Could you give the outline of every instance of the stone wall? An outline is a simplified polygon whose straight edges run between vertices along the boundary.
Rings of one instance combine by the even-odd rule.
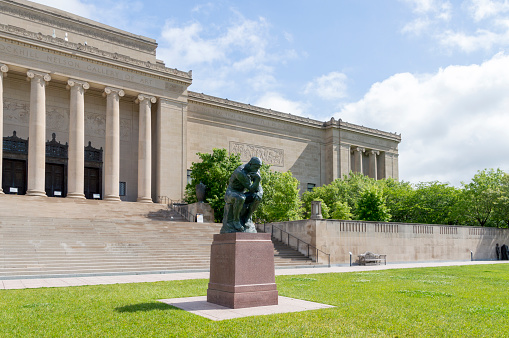
[[[297,221],[274,223],[272,225],[285,231],[331,255],[331,264],[349,263],[349,252],[352,252],[354,261],[357,260],[357,255],[369,251],[381,254],[387,254],[387,262],[470,260],[472,251],[474,260],[491,260],[496,259],[495,248],[496,243],[509,245],[509,229],[505,229],[459,226],[402,223],[329,220],[304,220]],[[301,245],[300,251],[304,252],[307,248]],[[283,238],[286,243],[288,238]],[[291,245],[295,245],[293,239]],[[320,261],[324,257],[320,255]],[[275,235],[279,236],[277,230]]]

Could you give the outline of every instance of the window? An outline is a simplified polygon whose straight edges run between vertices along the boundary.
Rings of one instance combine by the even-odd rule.
[[[315,186],[317,185],[313,183],[307,183],[307,191],[312,191]]]
[[[119,182],[119,195],[122,196],[126,196],[126,182]]]
[[[191,175],[192,170],[189,170],[188,168],[187,173],[187,184],[191,184],[192,180]]]

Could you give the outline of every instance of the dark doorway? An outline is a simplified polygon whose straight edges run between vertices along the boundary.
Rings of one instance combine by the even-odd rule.
[[[45,169],[46,173],[46,184],[45,188],[47,197],[66,197],[66,187],[64,179],[65,179],[65,166],[61,164],[46,163]]]
[[[84,184],[84,194],[87,199],[94,199],[94,194],[101,196],[101,171],[99,168],[95,168],[85,167]]]
[[[2,188],[5,194],[10,194],[8,193],[23,195],[26,193],[26,161],[22,160],[4,159],[3,158]],[[17,192],[15,191],[17,188]]]

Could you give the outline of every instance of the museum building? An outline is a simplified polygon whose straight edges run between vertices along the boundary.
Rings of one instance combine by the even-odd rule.
[[[256,155],[277,171],[291,171],[300,182],[301,191],[328,183],[353,171],[362,173],[376,179],[398,177],[398,145],[402,139],[400,135],[332,119],[324,122],[189,91],[193,73],[166,67],[163,61],[156,59],[157,42],[153,39],[133,34],[53,8],[23,0],[0,0],[0,131],[4,146],[0,150],[3,192],[39,196],[154,202],[162,195],[176,201],[183,198],[191,163],[198,160],[197,152],[211,152],[213,148],[226,148],[231,153],[239,153],[243,162]]]

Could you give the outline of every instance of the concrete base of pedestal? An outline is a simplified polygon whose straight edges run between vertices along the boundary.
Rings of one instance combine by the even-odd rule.
[[[272,305],[278,305],[278,294],[275,281],[274,262],[274,251],[272,242],[269,234],[261,233],[230,233],[226,234],[215,234],[211,249],[210,272],[209,286],[207,292],[207,302],[231,308],[241,308]]]

